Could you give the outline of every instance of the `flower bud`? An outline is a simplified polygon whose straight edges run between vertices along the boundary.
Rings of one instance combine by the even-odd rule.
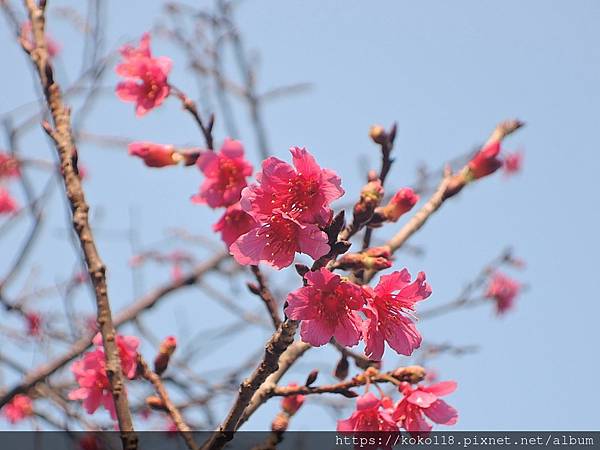
[[[176,348],[176,338],[172,336],[169,336],[162,341],[159,348],[159,352],[155,359],[154,364],[154,370],[159,376],[167,369],[170,358],[174,352]]]
[[[146,405],[150,408],[156,410],[166,410],[166,408],[164,403],[159,397],[155,396],[148,396],[145,401]]]
[[[381,145],[385,144],[388,139],[388,136],[383,126],[379,125],[374,125],[370,127],[369,131],[369,135],[372,140],[376,143]]]
[[[311,371],[307,377],[305,384],[307,387],[313,384],[317,379],[319,372],[317,369],[315,369]]]
[[[379,179],[377,179],[369,182],[362,188],[359,201],[355,204],[353,212],[355,225],[358,224],[363,224],[369,221],[384,195],[384,190]]]
[[[502,166],[502,162],[498,157],[500,150],[500,141],[496,140],[488,143],[481,149],[478,152],[469,162],[467,166],[468,170],[466,176],[468,181],[475,180],[491,174],[497,170]]]
[[[128,147],[130,155],[140,157],[148,167],[158,168],[178,164],[183,158],[183,156],[176,152],[172,145],[163,145],[146,142],[131,142]]]
[[[385,207],[379,209],[378,213],[379,213],[388,221],[395,222],[404,214],[412,209],[419,200],[419,196],[410,188],[404,188],[397,191]]]
[[[342,356],[335,368],[334,375],[337,379],[342,380],[346,379],[348,375],[349,371],[349,364],[348,359],[344,356]]]
[[[286,431],[289,425],[289,417],[286,413],[282,412],[281,412],[276,415],[276,416],[272,423],[271,428],[272,431],[282,433]]]
[[[414,384],[418,383],[424,379],[426,375],[426,372],[424,368],[420,366],[415,365],[396,369],[392,374],[393,377],[401,381],[409,383]]]

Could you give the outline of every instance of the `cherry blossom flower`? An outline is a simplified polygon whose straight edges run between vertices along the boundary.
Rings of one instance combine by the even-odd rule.
[[[152,109],[161,105],[170,92],[170,88],[167,78],[172,66],[172,60],[167,57],[152,57],[150,49],[150,35],[146,33],[142,36],[138,49],[128,45],[123,46],[120,51],[124,61],[116,67],[116,73],[126,79],[116,86],[116,94],[124,101],[136,102],[136,116],[142,116]]]
[[[8,190],[4,189],[5,188],[0,187],[0,214],[10,214],[16,212],[18,209],[18,204],[11,195]]]
[[[97,347],[93,351],[85,353],[82,358],[72,364],[71,368],[79,387],[69,393],[69,400],[83,400],[83,407],[89,414],[93,414],[100,406],[104,406],[113,419],[117,419],[109,381],[106,372],[106,365],[101,335],[97,333],[92,342]],[[135,337],[118,335],[116,341],[120,356],[122,369],[125,376],[130,379],[135,378],[137,366],[137,349],[140,341]]]
[[[3,412],[8,421],[12,424],[14,424],[25,419],[33,414],[32,403],[31,399],[27,396],[22,394],[18,394],[13,397],[12,401],[5,405]]]
[[[26,21],[26,22],[22,24],[20,31],[20,36],[27,48],[30,52],[34,47],[34,41],[32,33],[32,26],[30,21]],[[50,36],[46,35],[45,38],[45,42],[47,51],[50,58],[54,58],[60,52],[61,48],[60,44]]]
[[[254,228],[257,224],[253,217],[243,210],[238,202],[228,207],[217,223],[213,224],[213,231],[221,233],[221,238],[228,248],[242,235]]]
[[[122,370],[125,376],[130,379],[134,378],[136,374],[137,364],[137,349],[139,345],[139,338],[132,336],[125,336],[117,335],[116,340],[117,345],[121,362]],[[99,349],[103,350],[103,343],[101,334],[97,333],[93,340],[93,344],[97,346]]]
[[[379,361],[384,353],[384,342],[386,341],[397,353],[409,356],[415,349],[419,347],[422,339],[411,318],[414,311],[415,303],[429,297],[431,293],[431,287],[425,282],[426,277],[424,273],[420,272],[412,284],[410,273],[405,269],[382,277],[374,289],[367,286],[362,286],[367,298],[367,303],[363,310],[367,318],[363,323],[363,337],[366,343],[365,352],[368,358]]]
[[[485,293],[485,297],[496,301],[497,314],[503,314],[513,308],[515,299],[521,290],[521,284],[500,272],[493,273],[493,275]]]
[[[248,185],[246,180],[252,173],[253,167],[244,157],[244,149],[240,141],[226,138],[219,152],[207,151],[200,155],[196,163],[206,178],[200,188],[200,192],[192,197],[192,201],[199,204],[206,204],[213,208],[233,205],[240,200],[241,192]]]
[[[419,386],[412,388],[410,383],[404,382],[401,384],[400,389],[404,397],[398,404],[392,414],[393,419],[403,428],[412,434],[427,433],[433,428],[425,419],[423,414],[436,423],[446,425],[453,425],[457,422],[458,416],[458,412],[444,401],[439,398],[455,391],[457,384],[453,381],[446,381],[427,386]]]
[[[419,196],[410,188],[403,188],[396,192],[386,206],[380,210],[387,221],[395,222],[404,214],[412,209],[419,200]]]
[[[362,320],[358,312],[363,306],[365,302],[362,290],[358,286],[351,282],[344,280],[339,276],[322,267],[319,271],[309,272],[304,276],[308,284],[289,294],[287,298],[288,304],[285,310],[286,315],[292,319],[301,321],[301,336],[303,341],[315,346],[325,345],[333,336],[339,344],[346,346],[354,346],[360,341]]]
[[[388,409],[384,404],[389,406],[388,402],[385,402],[376,397],[373,393],[367,392],[366,394],[357,398],[356,409],[348,419],[337,421],[337,432],[395,432],[399,431],[397,426]]]
[[[292,395],[284,397],[281,402],[281,409],[291,416],[295,414],[300,408],[303,404],[306,396],[299,394],[295,395]],[[287,387],[298,387],[297,383],[290,383]]]
[[[20,172],[18,162],[12,157],[6,153],[0,152],[0,178],[7,178],[20,177]]]
[[[291,151],[294,167],[276,157],[270,157],[263,161],[262,172],[257,175],[257,182],[243,191],[241,203],[243,209],[253,214],[259,221],[261,216],[268,216],[272,210],[278,209],[298,222],[326,226],[331,219],[333,213],[329,207],[330,203],[339,198],[344,194],[341,184],[341,180],[334,171],[321,168],[311,154],[305,148],[291,147]]]
[[[140,157],[148,167],[158,168],[178,164],[182,158],[175,150],[174,146],[170,145],[164,145],[141,141],[137,141],[129,144],[128,149],[129,155]]]
[[[498,158],[501,148],[501,144],[499,140],[493,140],[480,149],[468,164],[469,173],[469,177],[473,179],[478,179],[493,173],[502,166],[502,161]]]
[[[100,406],[104,406],[114,421],[116,417],[115,407],[108,378],[106,374],[105,358],[104,353],[100,348],[84,354],[82,359],[76,361],[72,364],[71,369],[80,388],[72,390],[67,397],[72,400],[83,400],[83,406],[88,414],[93,414]]]
[[[230,252],[239,264],[246,265],[255,265],[263,261],[278,269],[284,268],[293,263],[296,252],[307,254],[316,260],[329,252],[328,238],[326,234],[313,224],[302,224],[279,210],[273,210],[268,217],[261,216],[261,222],[249,231],[238,238],[230,247]]]
[[[523,159],[523,152],[514,152],[516,153],[507,154],[504,159],[504,165],[503,167],[505,175],[508,176],[514,175],[520,171],[522,167]]]

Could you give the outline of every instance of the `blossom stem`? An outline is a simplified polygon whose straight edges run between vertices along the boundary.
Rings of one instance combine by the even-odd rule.
[[[251,289],[252,292],[259,296],[266,306],[275,329],[279,327],[281,323],[281,319],[279,314],[277,301],[268,287],[266,278],[260,269],[257,265],[252,265],[251,270],[255,277],[258,284],[258,290],[255,291]]]
[[[178,88],[172,85],[170,85],[171,90],[180,100],[184,109],[188,111],[192,116],[199,127],[204,137],[207,148],[213,151],[214,145],[212,131],[214,123],[214,115],[211,115],[208,124],[204,122],[195,102],[188,97],[185,93]]]

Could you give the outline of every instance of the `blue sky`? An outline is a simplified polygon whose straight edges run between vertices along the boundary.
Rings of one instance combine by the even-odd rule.
[[[424,258],[401,253],[395,264],[415,272],[424,269],[433,288],[428,307],[451,300],[485,263],[510,244],[527,263],[527,269],[516,276],[530,286],[514,312],[499,320],[488,306],[456,313],[418,325],[427,341],[479,346],[479,352],[458,358],[446,356],[432,362],[443,379],[455,379],[460,388],[447,400],[460,411],[459,430],[597,429],[598,390],[585,388],[600,376],[600,364],[597,357],[599,300],[598,263],[600,217],[597,206],[598,138],[600,91],[599,2],[477,1],[283,2],[243,1],[237,15],[247,46],[260,53],[259,85],[263,90],[294,82],[312,82],[311,91],[269,103],[264,112],[273,154],[287,160],[290,145],[308,146],[321,164],[340,173],[349,201],[355,199],[366,167],[378,168],[378,152],[367,136],[370,124],[399,122],[395,164],[388,180],[391,189],[410,184],[421,161],[435,167],[483,142],[498,121],[514,116],[526,121],[527,126],[506,142],[505,149],[525,151],[524,172],[509,181],[498,175],[470,187],[446,204],[411,243],[427,249]],[[135,299],[128,267],[130,244],[107,230],[126,230],[131,209],[137,210],[138,238],[145,249],[163,238],[168,228],[183,227],[194,233],[207,235],[218,214],[188,202],[202,178],[194,168],[150,171],[119,149],[82,145],[79,155],[92,174],[85,186],[98,228],[100,251],[109,268],[110,291],[116,310]],[[201,144],[201,136],[174,100],[140,120],[134,117],[133,107],[103,95],[85,127],[86,131],[163,142]],[[179,294],[146,316],[156,335],[179,334],[183,342],[196,332],[233,321],[224,310],[195,289]],[[68,275],[76,259],[65,235],[64,203],[54,195],[44,241],[32,259],[41,269],[40,280],[52,281]],[[4,64],[1,75],[0,113],[35,98],[25,59],[11,38],[5,21],[0,21],[1,53]],[[120,1],[108,1],[109,48],[138,36],[157,22],[162,2]],[[65,83],[76,76],[82,44],[71,27],[51,13],[48,28],[64,46],[59,75]],[[244,361],[267,338],[268,331],[247,331],[241,339],[256,344],[240,350],[241,340],[224,343],[210,355],[211,366],[228,366],[232,354]],[[334,420],[315,402],[309,402],[293,421],[294,429],[334,428]],[[174,56],[173,82],[197,95],[182,56],[165,40],[155,39],[154,53]],[[335,353],[319,348],[287,379],[301,381],[313,366],[323,367],[323,383]],[[24,154],[50,158],[52,154],[42,133],[35,131],[22,140]],[[237,104],[235,112],[248,153],[257,165],[258,154],[245,109]],[[145,268],[142,292],[169,278],[162,268]],[[260,409],[248,427],[260,429],[268,425],[276,409],[273,405]],[[9,265],[4,249],[19,245],[9,238],[1,240],[0,269]],[[24,360],[28,364],[41,364],[47,355],[33,348]],[[299,280],[289,271],[278,278],[287,286]],[[78,305],[91,311],[91,299],[82,291]],[[245,306],[257,299],[241,294],[234,298]],[[229,282],[224,278],[213,277],[214,287]],[[198,372],[203,372],[206,359],[197,361]],[[113,74],[106,81],[108,89],[117,81]],[[51,5],[69,5],[68,1],[55,1]],[[217,141],[225,135],[218,125]]]

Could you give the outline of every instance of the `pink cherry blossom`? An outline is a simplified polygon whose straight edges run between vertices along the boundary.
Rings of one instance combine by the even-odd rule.
[[[491,174],[497,170],[502,166],[502,161],[498,158],[501,148],[500,141],[495,140],[482,147],[467,165],[470,171],[470,176],[474,179],[478,179]]]
[[[507,154],[504,159],[504,163],[503,167],[505,175],[508,176],[514,175],[520,171],[522,167],[523,159],[523,152],[514,152],[516,153]]]
[[[177,164],[181,159],[180,155],[175,152],[174,146],[170,145],[164,145],[141,141],[137,141],[129,144],[128,149],[129,155],[140,157],[147,166],[158,168]]]
[[[0,214],[10,214],[16,212],[18,209],[18,204],[11,195],[8,190],[4,189],[5,188],[0,187]]]
[[[497,314],[503,314],[514,307],[514,301],[521,289],[520,283],[499,272],[493,273],[493,275],[485,293],[486,298],[492,299],[496,301]]]
[[[424,273],[420,272],[412,284],[410,273],[405,269],[382,277],[374,289],[366,286],[362,287],[367,297],[367,303],[363,310],[367,318],[363,323],[363,337],[366,343],[365,352],[368,358],[379,361],[384,353],[384,342],[387,341],[391,348],[400,354],[410,356],[414,350],[420,346],[422,338],[410,317],[414,314],[415,303],[429,297],[431,293],[431,287],[425,282],[426,277]]]
[[[366,394],[357,398],[356,409],[348,419],[337,421],[337,432],[395,432],[399,431],[397,426],[389,411],[384,405],[386,403],[379,399],[372,392],[367,392]]]
[[[308,254],[314,259],[318,259],[330,251],[327,235],[314,224],[302,224],[279,210],[273,210],[269,217],[261,216],[261,221],[252,229],[238,238],[230,247],[230,251],[238,263],[245,265],[255,265],[263,261],[278,269],[284,268],[293,263],[296,252]]]
[[[200,188],[200,192],[192,198],[193,203],[206,204],[213,208],[233,205],[240,200],[241,192],[248,185],[246,180],[252,173],[253,167],[244,157],[244,149],[240,141],[226,138],[219,152],[207,151],[200,155],[196,164],[206,177]]]
[[[414,389],[409,383],[403,382],[400,389],[404,397],[398,404],[395,409],[392,416],[395,421],[403,428],[412,434],[427,433],[432,430],[432,426],[425,420],[424,415],[434,422],[439,424],[448,425],[453,425],[457,422],[458,416],[458,412],[444,401],[439,398],[455,391],[457,384],[453,381],[446,381],[427,386],[418,386]]]
[[[139,345],[139,338],[132,336],[125,336],[117,335],[116,341],[121,361],[122,370],[125,376],[130,379],[134,378],[136,374],[137,364],[137,349]],[[93,340],[94,345],[103,350],[102,341],[102,337],[100,333],[97,333]]]
[[[262,165],[262,172],[257,175],[258,183],[251,186],[243,191],[241,203],[245,210],[254,214],[260,221],[260,216],[267,215],[274,209],[278,209],[299,222],[325,226],[331,220],[332,212],[329,207],[330,203],[344,195],[340,179],[334,171],[321,168],[311,154],[304,148],[292,147],[291,151],[294,167],[285,162],[274,157],[267,158]]]
[[[13,397],[12,401],[5,405],[3,412],[8,421],[12,424],[14,424],[25,419],[33,414],[32,403],[31,399],[27,396],[22,394],[18,394]]]
[[[213,231],[221,233],[221,238],[228,248],[242,235],[249,231],[257,225],[253,217],[241,209],[239,202],[228,207],[218,222],[213,225]]]
[[[12,157],[4,152],[0,152],[0,178],[5,178],[20,177],[20,172],[18,162]]]
[[[315,346],[325,345],[333,336],[340,345],[349,346],[354,346],[360,341],[362,320],[358,312],[363,306],[365,301],[361,288],[350,281],[345,281],[338,275],[322,267],[319,271],[309,272],[304,276],[308,284],[289,294],[287,298],[288,305],[285,310],[286,315],[292,319],[301,321],[301,336],[303,341]]]
[[[303,404],[306,396],[299,394],[296,395],[292,395],[284,397],[281,402],[281,407],[283,411],[290,415],[294,415],[300,408]],[[290,383],[287,387],[298,387],[297,383]]]
[[[146,32],[142,37],[138,49],[128,45],[122,47],[120,51],[124,61],[116,67],[116,73],[126,79],[117,85],[116,92],[121,100],[135,102],[137,115],[142,116],[152,109],[161,105],[170,92],[170,87],[167,80],[172,64],[171,58],[165,57],[152,57],[150,49],[150,35]]]
[[[88,414],[93,414],[101,405],[107,410],[113,419],[116,419],[115,407],[108,378],[106,374],[106,369],[104,352],[100,349],[83,354],[83,358],[73,363],[71,369],[80,388],[72,390],[67,397],[72,400],[83,400],[83,406]]]
[[[92,342],[96,346],[95,350],[85,353],[82,358],[72,364],[71,368],[79,387],[69,393],[69,400],[83,400],[83,405],[87,413],[92,414],[102,405],[109,412],[112,418],[116,419],[115,407],[106,370],[105,358],[101,335],[97,333]],[[125,376],[130,379],[135,378],[137,366],[137,349],[140,341],[135,337],[118,335],[116,341],[120,356],[122,369]]]

